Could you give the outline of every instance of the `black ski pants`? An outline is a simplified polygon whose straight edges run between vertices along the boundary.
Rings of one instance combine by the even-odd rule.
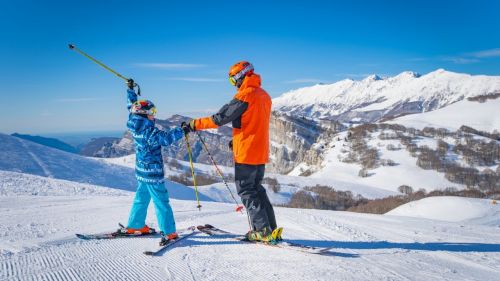
[[[265,169],[265,165],[252,165],[235,163],[235,181],[238,194],[241,198],[242,202],[247,210],[251,220],[253,229],[254,230],[260,231],[266,228],[273,230],[277,227],[274,211],[268,197],[265,189],[261,184],[264,177]]]

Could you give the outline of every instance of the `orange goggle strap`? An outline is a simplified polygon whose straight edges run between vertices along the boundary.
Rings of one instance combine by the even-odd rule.
[[[236,74],[232,76],[229,77],[229,80],[232,85],[235,86],[238,80],[240,79],[249,72],[254,70],[253,66],[250,62],[249,65],[242,70]]]

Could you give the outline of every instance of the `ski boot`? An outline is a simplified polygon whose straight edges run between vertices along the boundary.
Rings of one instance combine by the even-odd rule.
[[[270,244],[276,244],[277,242],[275,238],[273,237],[272,233],[269,229],[265,228],[263,230],[259,231],[255,231],[251,230],[245,235],[245,239],[249,241],[255,241],[262,242]]]
[[[159,243],[160,246],[163,246],[169,243],[169,241],[174,240],[180,237],[178,235],[176,232],[174,232],[164,236],[162,232],[162,237],[160,242]]]
[[[272,234],[273,238],[277,241],[275,242],[279,242],[283,241],[282,236],[283,227],[278,227],[280,228],[277,228],[272,231]]]
[[[137,236],[144,235],[155,234],[156,232],[154,228],[151,228],[146,225],[143,227],[139,229],[137,229],[125,227],[121,224],[119,224],[120,228],[117,231],[118,234],[123,235],[131,235]]]

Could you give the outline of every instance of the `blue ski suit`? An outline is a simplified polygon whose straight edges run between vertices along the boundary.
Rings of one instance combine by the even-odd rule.
[[[139,229],[145,226],[145,222],[149,203],[152,198],[156,211],[157,218],[160,230],[165,234],[169,234],[176,231],[175,222],[172,209],[169,202],[169,196],[168,191],[165,186],[164,178],[163,161],[161,151],[161,146],[167,146],[177,141],[183,137],[183,130],[179,127],[169,130],[161,130],[155,127],[155,122],[137,114],[129,114],[127,126],[134,139],[136,150],[136,177],[138,182],[138,186],[132,208],[130,212],[128,224],[129,228]],[[133,103],[137,101],[137,96],[134,90],[128,89],[127,94],[128,98],[127,107],[129,111]]]

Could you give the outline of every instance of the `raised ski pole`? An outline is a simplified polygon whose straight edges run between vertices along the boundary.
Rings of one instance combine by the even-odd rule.
[[[236,205],[236,211],[242,213],[243,206],[240,206],[238,203],[229,187],[229,186],[224,177],[221,171],[216,163],[207,146],[205,142],[198,131],[196,131],[196,135],[197,134],[199,139],[203,146],[209,157],[219,176],[220,176],[224,183],[232,198]]]
[[[192,157],[192,153],[189,141],[188,135],[186,134],[184,134],[187,148],[188,152],[188,155],[190,163],[191,170],[195,192],[197,203],[197,207],[201,212],[201,207],[202,207],[199,200],[198,192],[195,175],[194,167]]]
[[[68,44],[69,49],[72,50],[73,50],[79,53],[92,61],[110,72],[114,74],[118,77],[128,82],[130,79],[125,77],[119,73],[112,69],[96,59],[89,55],[84,52],[78,48],[73,44]],[[134,86],[137,86],[138,90],[137,93],[140,97],[140,88],[138,84],[134,82]]]

